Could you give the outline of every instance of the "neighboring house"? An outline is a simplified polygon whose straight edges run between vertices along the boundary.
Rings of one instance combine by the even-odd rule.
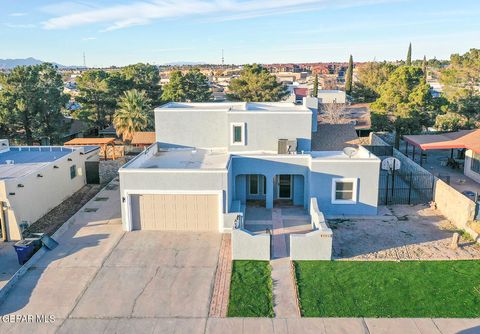
[[[136,230],[140,229],[197,231],[210,230],[223,232],[231,230],[234,220],[250,201],[256,201],[267,208],[285,204],[309,207],[310,198],[316,198],[321,211],[327,215],[376,215],[377,207],[380,160],[361,146],[353,156],[347,156],[340,147],[333,151],[314,151],[317,129],[318,99],[306,97],[302,106],[286,102],[272,103],[253,103],[239,102],[217,103],[169,103],[155,109],[156,142],[120,169],[120,188],[122,200],[122,217],[124,230]]]
[[[318,97],[320,101],[320,103],[337,103],[344,104],[347,102],[346,95],[345,91],[337,90],[320,90],[319,89],[317,98]]]
[[[58,146],[26,146],[10,147],[7,140],[0,140],[0,205],[3,209],[0,216],[1,222],[6,224],[6,233],[8,240],[20,240],[24,229],[47,213],[86,184],[89,177],[88,173],[92,171],[87,164],[98,162],[98,147],[86,147],[70,148]]]
[[[307,97],[308,97],[308,88],[304,87],[295,87],[297,88],[293,88],[293,102],[297,104],[299,104],[303,103],[303,99]]]

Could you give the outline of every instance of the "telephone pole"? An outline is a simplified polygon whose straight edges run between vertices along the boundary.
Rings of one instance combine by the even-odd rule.
[[[224,66],[224,49],[222,49],[222,53],[221,62],[222,66]]]

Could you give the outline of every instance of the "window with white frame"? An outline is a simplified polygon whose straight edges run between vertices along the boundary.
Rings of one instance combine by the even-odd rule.
[[[253,174],[248,176],[249,188],[249,195],[265,195],[266,183],[266,178],[262,175]]]
[[[231,123],[231,135],[230,133],[231,139],[231,145],[245,145],[245,123]]]
[[[336,178],[332,180],[332,204],[355,204],[357,201],[357,184],[358,180],[355,178]]]

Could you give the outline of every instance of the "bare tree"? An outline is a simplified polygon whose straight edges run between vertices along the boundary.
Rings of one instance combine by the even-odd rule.
[[[346,108],[346,105],[341,103],[326,103],[321,105],[321,113],[320,117],[322,122],[332,124],[341,124],[348,123]]]

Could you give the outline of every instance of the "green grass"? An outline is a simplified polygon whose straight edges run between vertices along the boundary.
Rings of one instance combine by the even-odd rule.
[[[416,261],[392,262],[324,261],[297,261],[295,267],[302,315],[308,317],[467,317],[465,318],[480,317],[480,261]]]
[[[271,268],[268,261],[242,261],[236,260],[233,263],[228,312],[228,317],[274,317],[273,306]]]

